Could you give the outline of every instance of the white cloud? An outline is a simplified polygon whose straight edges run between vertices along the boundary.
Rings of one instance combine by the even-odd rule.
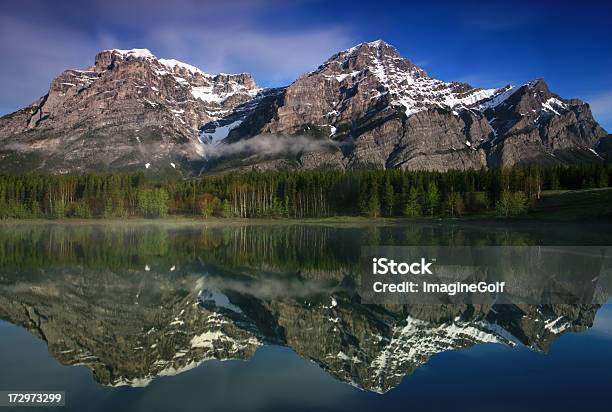
[[[201,149],[205,158],[210,160],[221,157],[239,155],[243,157],[252,155],[261,156],[295,155],[302,152],[309,152],[325,150],[339,147],[341,144],[325,140],[316,139],[305,136],[292,136],[260,135],[253,138],[240,140],[234,143],[213,145],[205,145]]]

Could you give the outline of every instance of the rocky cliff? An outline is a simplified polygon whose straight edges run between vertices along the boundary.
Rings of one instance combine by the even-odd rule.
[[[508,85],[495,89],[478,89],[464,83],[439,81],[405,58],[392,46],[382,41],[361,44],[335,54],[314,71],[302,76],[285,88],[261,90],[249,74],[211,75],[185,63],[155,57],[147,50],[110,50],[99,53],[93,66],[83,70],[67,70],[52,82],[49,93],[28,107],[0,119],[0,169],[4,171],[25,170],[44,170],[57,173],[121,169],[164,171],[180,170],[184,173],[198,173],[203,170],[305,168],[330,167],[344,169],[367,167],[442,170],[505,166],[529,163],[557,164],[604,161],[606,144],[599,143],[608,136],[593,118],[588,104],[575,99],[564,99],[551,92],[543,80],[535,80],[517,87]],[[265,150],[273,139],[276,151]]]
[[[505,166],[535,162],[553,164],[581,161],[603,161],[593,148],[607,133],[594,121],[588,104],[574,99],[563,99],[550,91],[543,80],[536,80],[518,87],[508,85],[497,89],[478,89],[463,83],[445,82],[432,78],[423,70],[401,56],[395,48],[381,41],[358,45],[334,55],[316,70],[301,77],[285,89],[275,100],[264,102],[237,127],[229,132],[228,143],[268,134],[281,135],[306,135],[319,139],[328,139],[336,143],[336,147],[315,153],[304,153],[297,156],[299,167],[313,168],[323,165],[339,168],[373,167],[439,170]]]
[[[191,160],[200,158],[199,126],[223,117],[240,104],[252,100],[260,90],[249,74],[226,74],[210,75],[192,66],[175,60],[159,59],[144,49],[102,51],[96,56],[94,65],[83,70],[66,70],[52,82],[48,93],[28,107],[0,119],[0,156],[3,171],[43,170],[58,173],[81,172],[95,170],[171,170],[187,166]]]

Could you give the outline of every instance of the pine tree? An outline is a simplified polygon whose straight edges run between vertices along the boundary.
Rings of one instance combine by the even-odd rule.
[[[230,202],[226,199],[222,202],[222,217],[227,218],[229,218],[233,216]]]
[[[463,215],[464,209],[464,205],[463,200],[460,194],[456,192],[451,192],[448,196],[445,205],[446,213],[452,217],[459,216]]]
[[[428,212],[430,216],[433,216],[438,206],[439,200],[440,195],[439,194],[438,188],[435,182],[431,181],[428,186],[427,190],[424,197],[424,207]]]
[[[508,190],[502,191],[499,199],[496,204],[496,210],[498,215],[508,217],[512,210],[512,195]]]
[[[374,218],[376,218],[380,216],[380,204],[379,200],[378,195],[374,190],[368,201],[367,208],[367,216]]]
[[[382,202],[383,211],[385,216],[389,217],[393,215],[394,203],[394,190],[388,171],[385,176],[383,187],[382,198]]]
[[[600,165],[599,167],[598,165],[597,187],[602,188],[608,187],[609,182],[608,181],[608,174],[605,167]]]
[[[526,212],[527,208],[527,198],[523,191],[517,191],[512,194],[511,199],[511,214],[516,215],[521,214]]]
[[[420,203],[421,194],[419,190],[415,187],[411,187],[409,191],[407,200],[404,209],[404,215],[408,217],[415,217],[421,215],[422,207]]]

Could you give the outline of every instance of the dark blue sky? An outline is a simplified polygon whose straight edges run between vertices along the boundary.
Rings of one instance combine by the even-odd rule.
[[[193,64],[208,72],[251,72],[262,86],[285,85],[303,73],[315,68],[334,52],[363,41],[382,39],[396,46],[403,55],[424,68],[431,75],[440,79],[464,81],[479,87],[499,87],[508,83],[517,84],[542,76],[554,91],[564,97],[575,97],[591,102],[596,117],[607,130],[612,131],[612,1],[545,1],[541,0],[497,2],[443,1],[393,2],[389,1],[243,0],[107,1],[8,1],[2,2],[0,17],[0,91],[0,114],[7,113],[27,104],[46,92],[50,81],[65,68],[85,67],[91,64],[97,51],[108,48],[148,48],[159,57],[174,58]]]

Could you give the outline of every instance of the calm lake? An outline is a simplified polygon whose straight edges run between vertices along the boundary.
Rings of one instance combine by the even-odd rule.
[[[361,303],[358,286],[361,247],[372,245],[402,246],[415,245],[463,246],[482,245],[612,245],[612,226],[591,224],[483,223],[336,223],[325,224],[283,223],[245,224],[233,222],[212,223],[126,222],[75,223],[0,223],[0,391],[65,390],[67,411],[262,411],[357,410],[550,411],[609,409],[612,384],[612,305],[369,305]]]

